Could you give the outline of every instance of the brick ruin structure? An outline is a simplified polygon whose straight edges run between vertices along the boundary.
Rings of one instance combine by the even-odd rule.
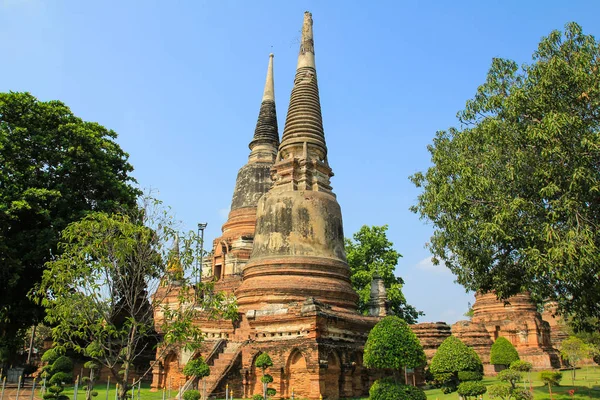
[[[276,398],[289,398],[293,393],[296,398],[318,399],[322,396],[329,399],[364,396],[375,377],[362,366],[363,347],[369,332],[379,319],[386,315],[385,292],[382,283],[375,279],[372,286],[371,316],[357,313],[357,294],[351,286],[349,268],[346,261],[341,210],[329,181],[333,173],[328,161],[318,89],[311,14],[306,12],[304,18],[297,68],[281,144],[278,136],[273,78],[273,55],[270,56],[265,88],[248,161],[238,173],[228,220],[222,227],[222,235],[213,242],[212,258],[204,274],[205,279],[215,279],[215,288],[237,296],[240,319],[236,322],[200,318],[196,322],[206,335],[202,348],[193,355],[177,348],[162,358],[153,371],[153,388],[189,388],[198,383],[183,377],[182,369],[189,360],[202,355],[209,365],[212,373],[203,382],[207,395],[223,396],[226,384],[236,397],[248,398],[262,392],[261,373],[255,366],[256,357],[266,351],[274,361],[268,372],[275,380],[268,386],[277,389]]]

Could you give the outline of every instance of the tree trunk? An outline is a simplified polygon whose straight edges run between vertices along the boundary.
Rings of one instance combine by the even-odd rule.
[[[551,387],[551,383],[548,383],[549,390],[550,400],[553,400]]]

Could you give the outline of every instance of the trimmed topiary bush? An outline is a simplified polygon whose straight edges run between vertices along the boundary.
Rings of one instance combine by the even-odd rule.
[[[559,386],[562,378],[562,373],[557,371],[541,371],[539,376],[540,378],[548,387],[550,398],[552,398],[552,386]]]
[[[200,357],[189,361],[184,367],[183,372],[186,376],[193,376],[201,379],[205,377],[210,375],[210,367],[206,363],[202,357]]]
[[[482,378],[483,374],[483,366],[481,361],[473,349],[467,346],[455,336],[449,336],[442,343],[435,354],[431,362],[430,370],[437,385],[441,386],[443,393],[450,393],[456,391],[459,383],[461,382],[459,378],[459,373],[462,372],[461,376],[470,380],[475,377],[477,372]],[[473,372],[473,374],[466,374],[465,371]]]
[[[364,352],[364,365],[369,368],[375,368],[392,369],[400,371],[405,367],[412,368],[423,366],[426,362],[426,358],[422,347],[417,337],[405,321],[398,317],[394,316],[388,316],[379,321],[371,331],[368,336]]]
[[[252,400],[264,400],[264,399],[263,395],[259,394],[255,394],[254,396],[253,394]]]
[[[491,348],[490,357],[490,363],[494,365],[500,365],[508,367],[511,363],[520,359],[518,353],[512,343],[505,338],[501,336],[496,339]]]
[[[267,388],[267,396],[275,396],[277,392],[276,389],[272,388]]]
[[[273,382],[274,378],[269,374],[266,374],[261,377],[261,382],[264,383],[268,383],[266,384]]]
[[[513,361],[510,365],[509,369],[521,372],[529,372],[531,371],[533,367],[532,363],[526,361],[520,360],[516,360],[518,361]]]
[[[255,365],[259,368],[263,369],[263,371],[267,368],[272,366],[274,364],[273,363],[270,357],[267,353],[261,353],[257,358],[255,362]]]
[[[483,379],[483,373],[479,371],[459,371],[457,375],[459,382],[475,381],[479,381]]]
[[[201,395],[199,391],[197,390],[189,390],[185,392],[184,392],[183,396],[184,400],[199,400],[201,397]]]
[[[65,372],[70,373],[73,369],[73,363],[70,358],[69,358],[65,356],[59,356],[54,362],[52,365],[52,369],[51,370],[53,374],[60,372]]]
[[[516,383],[522,380],[522,373],[519,371],[512,369],[506,369],[498,373],[497,378],[501,381],[509,383],[513,389],[516,388]]]
[[[382,379],[376,380],[369,390],[369,400],[427,400],[427,396],[422,390],[417,387],[400,384],[392,378],[384,378]]]
[[[473,397],[477,398],[478,396],[483,395],[487,391],[486,387],[483,383],[476,381],[466,381],[468,382],[463,382],[458,385],[457,391],[460,396],[466,399],[472,398]]]

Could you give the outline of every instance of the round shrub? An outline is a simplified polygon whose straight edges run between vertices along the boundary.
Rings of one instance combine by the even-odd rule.
[[[467,371],[478,373],[482,378],[483,374],[483,364],[473,349],[467,346],[455,336],[449,336],[442,343],[435,354],[431,362],[430,370],[434,377],[436,383],[442,387],[442,392],[447,394],[456,391],[459,383],[459,373]],[[471,379],[477,375],[474,374],[461,374],[462,377]]]
[[[460,382],[473,381],[479,381],[483,379],[483,373],[479,371],[458,371],[457,377]]]
[[[522,373],[519,371],[512,369],[506,369],[498,373],[497,378],[501,381],[510,383],[510,385],[514,388],[516,387],[516,383],[522,380]]]
[[[189,390],[185,392],[184,392],[183,396],[184,400],[199,400],[201,397],[201,395],[199,391],[197,390]]]
[[[92,397],[94,397],[98,396],[99,393],[97,392],[99,391],[95,391],[95,390],[91,392]]]
[[[546,385],[553,386],[559,386],[560,382],[562,378],[562,373],[557,371],[541,371],[539,377],[540,375],[540,380],[542,380]]]
[[[200,378],[203,378],[210,375],[210,369],[202,357],[189,361],[184,367],[183,372],[186,376],[192,376]]]
[[[41,360],[46,363],[51,364],[61,355],[56,349],[52,348],[46,351],[42,356]]]
[[[64,391],[64,388],[58,385],[54,385],[50,387],[49,386],[48,391],[51,393],[55,394],[55,395]]]
[[[404,399],[405,393],[402,387],[403,385],[394,381],[393,379],[384,379],[375,380],[369,391],[369,400],[395,400]]]
[[[516,387],[518,388],[513,389],[512,396],[513,396],[515,400],[533,400],[533,393],[527,389],[520,387]]]
[[[54,374],[53,374],[49,381],[51,384],[59,386],[63,384],[64,383],[68,383],[72,382],[73,378],[72,379],[72,374],[65,372],[58,372]]]
[[[512,392],[512,387],[508,385],[504,384],[493,384],[495,385],[490,385],[488,388],[488,396],[493,399],[507,399],[511,396]]]
[[[369,393],[369,400],[427,400],[427,396],[422,390],[417,387],[405,385],[395,381],[393,378],[384,378],[375,381],[371,387]]]
[[[483,383],[476,381],[466,381],[468,382],[463,382],[459,384],[457,390],[459,395],[465,398],[476,397],[482,395],[487,391],[486,387]]]
[[[490,363],[494,365],[502,365],[509,366],[511,363],[520,359],[518,354],[515,348],[510,341],[509,342],[506,338],[499,336],[493,344],[491,348],[490,357]]]
[[[509,369],[521,372],[527,372],[531,371],[533,367],[531,363],[526,361],[518,360],[517,361],[513,361],[510,365]]]
[[[253,394],[252,400],[264,400],[263,396],[260,394],[255,394],[254,396]]]
[[[73,369],[73,364],[71,360],[67,357],[65,356],[61,356],[56,359],[52,365],[52,373],[54,374],[58,372],[64,372],[68,373],[72,371]]]
[[[258,368],[265,369],[272,366],[274,364],[273,363],[270,356],[266,353],[261,353],[257,358],[255,362],[255,364]]]
[[[276,393],[276,389],[272,388],[267,388],[267,396],[275,396],[277,392]]]
[[[379,321],[371,331],[368,336],[364,351],[364,365],[369,368],[380,368],[401,370],[404,367],[412,368],[419,367],[425,364],[426,358],[422,346],[414,333],[403,319],[396,316],[388,316]]]
[[[268,374],[266,374],[261,377],[261,382],[264,383],[268,383],[266,384],[273,382],[273,380],[274,380],[272,376]]]

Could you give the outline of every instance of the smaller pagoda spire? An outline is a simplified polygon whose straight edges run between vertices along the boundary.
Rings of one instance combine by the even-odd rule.
[[[279,138],[276,111],[274,90],[273,63],[274,55],[270,53],[267,74],[261,105],[257,122],[253,139],[249,145],[251,152],[249,158],[249,163],[254,162],[273,162],[275,158],[279,144]]]

